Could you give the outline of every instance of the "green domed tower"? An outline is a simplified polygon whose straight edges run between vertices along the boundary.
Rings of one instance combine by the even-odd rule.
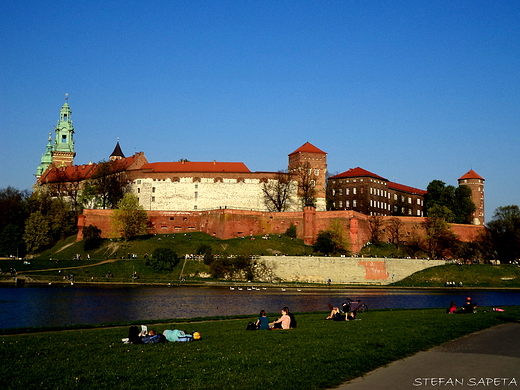
[[[68,103],[68,94],[66,94],[66,100],[60,111],[60,118],[55,128],[55,136],[54,145],[52,153],[52,164],[57,167],[62,166],[72,166],[75,155],[73,135],[74,133],[74,129],[71,118],[72,111]]]
[[[52,144],[52,140],[51,133],[49,133],[48,141],[46,149],[46,151],[42,156],[41,162],[37,169],[36,178],[40,177],[45,171],[48,167],[52,165],[53,160],[52,155],[53,148]]]

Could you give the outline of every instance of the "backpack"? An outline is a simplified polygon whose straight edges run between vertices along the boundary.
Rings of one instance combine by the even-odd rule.
[[[246,328],[246,330],[256,330],[257,328],[255,323],[251,322],[249,322]]]

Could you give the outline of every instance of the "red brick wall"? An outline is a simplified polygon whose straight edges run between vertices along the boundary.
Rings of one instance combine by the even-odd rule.
[[[368,221],[369,217],[351,210],[318,212],[311,208],[306,208],[305,212],[284,212],[276,213],[221,209],[209,211],[147,211],[151,224],[151,233],[163,234],[182,233],[194,231],[200,231],[222,239],[253,235],[274,234],[283,234],[292,222],[297,228],[298,237],[304,239],[306,244],[312,244],[319,231],[328,229],[332,220],[339,220],[347,233],[352,251],[357,252],[370,240],[370,233]],[[102,236],[106,238],[115,236],[111,227],[111,210],[98,210],[86,209],[78,221],[79,232],[77,240],[82,240],[82,227],[90,225],[94,225],[102,230]],[[453,224],[452,229],[462,241],[473,241],[484,227],[473,225],[459,225]],[[423,234],[421,227],[424,218],[418,217],[399,217],[403,222],[402,234],[404,242],[413,230],[419,231]],[[385,221],[392,217],[383,217]],[[389,238],[383,234],[384,240]]]

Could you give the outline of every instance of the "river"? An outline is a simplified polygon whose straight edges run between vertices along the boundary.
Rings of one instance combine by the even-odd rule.
[[[26,287],[0,287],[0,329],[26,327],[59,326],[77,324],[97,324],[109,322],[180,318],[249,314],[256,315],[262,308],[270,313],[278,313],[283,306],[288,306],[294,312],[327,311],[328,302],[337,307],[347,298],[360,299],[371,309],[400,308],[445,308],[452,300],[460,307],[468,295],[481,306],[493,306],[520,305],[520,291],[461,290],[448,288],[435,290],[415,289],[371,288],[340,289],[336,288],[287,288],[271,287],[255,289],[250,286],[243,286],[243,290],[232,290],[228,287],[144,287],[106,286],[67,286],[60,287],[48,286]]]

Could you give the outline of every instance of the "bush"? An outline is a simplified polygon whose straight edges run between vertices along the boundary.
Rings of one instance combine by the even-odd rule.
[[[197,255],[203,255],[204,257],[204,264],[209,265],[213,262],[214,258],[213,252],[211,246],[206,244],[201,244],[197,250]]]
[[[288,229],[286,230],[285,235],[291,238],[296,238],[297,236],[297,229],[295,225],[291,223]]]
[[[177,255],[172,249],[168,248],[158,248],[154,250],[154,251],[151,259],[147,259],[146,264],[148,266],[150,266],[156,270],[161,271],[169,271],[173,270],[175,266],[179,263],[179,259]]]
[[[103,231],[96,226],[90,225],[83,228],[84,245],[83,246],[84,250],[87,251],[97,249],[99,248],[102,242],[101,233]]]

